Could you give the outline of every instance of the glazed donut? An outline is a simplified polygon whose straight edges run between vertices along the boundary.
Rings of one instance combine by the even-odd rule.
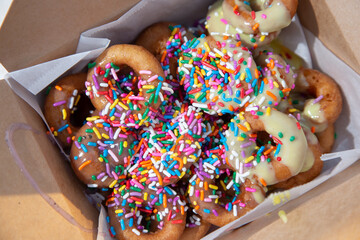
[[[254,208],[265,199],[265,192],[263,187],[255,182],[253,184],[248,178],[242,182],[240,180],[239,173],[231,171],[226,163],[224,163],[224,158],[219,152],[215,152],[220,149],[215,149],[208,152],[205,158],[199,160],[199,166],[195,169],[195,173],[189,181],[190,183],[188,192],[189,194],[190,201],[197,212],[204,220],[214,225],[221,227],[242,216],[249,211]]]
[[[240,29],[245,33],[250,34],[254,34],[260,32],[264,32],[268,33],[278,31],[290,25],[291,21],[295,14],[297,9],[298,0],[284,0],[262,1],[255,1],[253,4],[243,0],[224,0],[222,4],[224,15],[231,24],[236,27]]]
[[[296,119],[276,110],[272,110],[268,107],[266,111],[258,111],[253,115],[250,113],[241,114],[233,119],[229,125],[229,129],[224,134],[225,138],[221,140],[224,146],[226,156],[229,164],[243,176],[251,179],[254,178],[264,185],[272,185],[278,182],[284,181],[293,176],[297,175],[302,169],[305,159],[307,147],[307,142],[303,131]],[[272,137],[272,144],[258,142],[258,137],[260,132],[265,132]],[[261,145],[258,148],[257,144]]]
[[[202,122],[202,117],[198,110],[190,105],[177,103],[180,105],[175,104],[166,108],[165,113],[162,117],[158,116],[158,121],[154,121],[143,128],[142,137],[138,146],[138,155],[135,155],[134,166],[131,168],[130,173],[140,179],[144,179],[149,186],[157,186],[157,187],[169,185],[177,182],[184,176],[190,166],[197,160],[201,153],[202,143],[204,140]],[[148,169],[148,171],[144,172],[137,169]]]
[[[184,230],[186,222],[186,214],[184,210],[185,202],[181,201],[176,192],[169,187],[159,188],[147,188],[145,183],[140,183],[132,178],[119,188],[114,189],[113,197],[108,200],[108,209],[110,228],[110,233],[119,240],[126,239],[144,239],[148,240],[167,239],[179,239]]]
[[[95,108],[101,110],[101,109],[110,108],[115,112],[113,117],[117,117],[116,125],[138,127],[142,125],[150,117],[154,115],[161,103],[163,96],[164,88],[169,89],[166,83],[163,83],[164,79],[164,73],[159,63],[152,54],[142,47],[134,45],[121,44],[112,46],[105,50],[95,61],[96,65],[89,70],[86,84],[87,88],[87,92]],[[118,68],[126,65],[133,69],[138,78],[136,85],[138,89],[127,93],[121,88],[116,87],[121,82],[116,73]],[[138,91],[140,93],[136,96],[134,91]]]
[[[182,58],[180,58],[179,71],[181,81],[193,105],[202,108],[206,113],[223,115],[228,113],[233,114],[241,107],[242,107],[249,101],[250,97],[248,94],[252,93],[254,89],[249,89],[250,82],[253,83],[258,73],[255,63],[251,56],[251,54],[247,48],[237,46],[235,41],[229,39],[229,41],[222,41],[222,38],[218,36],[207,36],[189,41],[183,45],[183,59],[189,63],[182,64]]]
[[[322,148],[319,143],[315,135],[307,128],[303,128],[308,144],[308,150],[306,153],[305,162],[300,173],[292,177],[285,181],[276,184],[270,187],[272,188],[279,189],[289,189],[309,182],[318,176],[321,172],[323,165],[323,163],[320,157],[322,154]]]
[[[328,76],[316,70],[310,69],[301,69],[296,80],[296,86],[295,90],[298,91],[307,93],[311,96],[315,97],[315,99],[308,99],[305,103],[303,111],[303,115],[311,124],[315,132],[321,132],[326,129],[327,125],[334,123],[339,116],[342,110],[342,98],[340,90],[338,86],[334,80]]]
[[[78,132],[71,150],[70,155],[71,165],[75,173],[79,179],[90,187],[105,188],[111,188],[126,178],[127,173],[127,169],[131,167],[131,156],[136,144],[136,134],[130,130],[126,130],[123,128],[115,128],[111,127],[101,119],[96,119],[94,123],[89,122],[82,127]]]
[[[91,103],[85,95],[85,89],[86,73],[80,73],[78,74],[70,75],[61,79],[56,83],[55,87],[51,88],[45,100],[44,110],[44,114],[52,133],[59,141],[64,150],[68,152],[70,149],[73,139],[77,132],[83,124],[86,118],[90,113],[93,108]]]
[[[241,41],[241,44],[249,48],[254,47],[254,48],[263,46],[268,44],[274,40],[279,35],[280,31],[278,31],[267,33],[246,34],[241,30],[233,26],[225,19],[222,8],[222,1],[220,0],[211,5],[208,11],[206,20],[206,26],[210,36],[219,35],[225,36],[227,37],[231,37],[237,40],[237,41]]]

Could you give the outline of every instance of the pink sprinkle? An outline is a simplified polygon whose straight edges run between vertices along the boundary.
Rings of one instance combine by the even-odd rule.
[[[248,68],[251,68],[252,64],[252,59],[250,56],[248,59]]]
[[[256,189],[252,188],[250,188],[246,187],[245,190],[249,192],[256,192]]]
[[[319,101],[323,99],[323,95],[321,95],[313,101],[313,104],[315,104],[319,102]]]
[[[241,207],[245,207],[246,205],[245,204],[240,202],[239,205]]]
[[[117,80],[118,80],[118,77],[116,73],[114,68],[111,68],[111,72],[114,79]]]
[[[150,75],[151,73],[151,71],[147,70],[141,70],[140,69],[139,74],[145,74]]]
[[[221,22],[223,22],[224,24],[228,24],[227,20],[222,18],[221,20],[220,18]]]
[[[264,19],[268,18],[267,17],[267,15],[263,14],[260,16]]]
[[[158,78],[158,75],[154,75],[147,80],[148,83],[153,81]]]
[[[60,101],[53,104],[54,107],[59,106],[67,103],[66,102],[65,100],[62,101]]]
[[[109,69],[111,67],[111,63],[107,63],[105,66],[106,69]]]

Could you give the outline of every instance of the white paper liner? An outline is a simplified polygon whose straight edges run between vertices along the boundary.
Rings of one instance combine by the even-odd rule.
[[[111,43],[124,43],[132,41],[141,30],[155,22],[162,21],[171,21],[188,24],[198,20],[198,16],[205,16],[210,0],[199,1],[184,0],[180,1],[153,0],[149,1],[142,1],[116,21],[104,25],[84,32],[80,38],[76,54],[10,73],[4,77],[15,92],[35,109],[45,121],[42,111],[44,96],[44,89],[55,80],[64,75],[84,70],[88,62],[93,60]],[[323,155],[322,159],[326,161],[321,175],[310,183],[289,190],[291,199],[295,199],[348,167],[360,158],[360,139],[355,137],[360,130],[360,111],[350,111],[350,106],[356,106],[360,101],[360,95],[357,87],[360,80],[360,76],[338,58],[307,30],[303,30],[298,20],[294,22],[280,34],[280,38],[283,43],[306,61],[306,65],[322,71],[333,77],[339,84],[342,90],[344,98],[343,112],[336,123],[337,138],[334,147],[334,153]],[[204,239],[212,239],[258,218],[281,207],[284,203],[273,206],[271,195],[255,209],[237,220],[207,235]],[[98,239],[108,240],[112,239],[109,234],[106,219],[106,209],[100,208]]]

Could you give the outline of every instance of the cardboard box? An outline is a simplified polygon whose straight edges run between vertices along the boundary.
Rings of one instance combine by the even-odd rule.
[[[3,113],[0,118],[0,131],[3,137],[1,146],[0,209],[2,213],[0,219],[0,239],[96,239],[96,232],[92,231],[97,225],[98,212],[87,200],[83,193],[83,186],[77,181],[55,145],[51,143],[44,133],[46,131],[43,123],[34,110],[12,92],[6,82],[0,81],[0,105]],[[114,0],[99,1],[36,1],[14,0],[0,33],[0,61],[10,72],[19,69],[74,53],[80,33],[89,28],[97,26],[117,18],[138,1],[124,1],[120,3]],[[359,162],[330,180],[283,207],[288,214],[288,222],[285,226],[275,213],[264,217],[230,233],[225,239],[240,237],[244,239],[326,239],[353,239],[360,238],[360,230],[356,227],[360,222],[360,206],[356,203],[359,196],[360,164]],[[330,49],[356,71],[360,74],[359,53],[359,45],[360,23],[358,17],[346,22],[344,16],[357,16],[358,2],[354,0],[340,7],[338,1],[301,0],[298,12],[302,24],[317,36]],[[17,153],[24,162],[25,168],[21,170],[14,158],[14,149],[8,149],[10,132]],[[34,179],[35,187],[26,177],[26,169]],[[98,8],[100,3],[103,7],[93,15],[94,10]],[[6,133],[8,142],[5,142]]]

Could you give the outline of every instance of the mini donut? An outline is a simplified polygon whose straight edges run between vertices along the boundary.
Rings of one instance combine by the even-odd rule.
[[[322,148],[319,143],[315,135],[307,128],[303,128],[305,133],[308,144],[308,150],[306,154],[305,162],[300,173],[292,177],[285,181],[276,184],[270,187],[272,188],[279,189],[289,189],[310,182],[320,174],[323,166],[323,162],[320,158],[322,154]]]
[[[158,22],[148,27],[142,32],[140,34],[135,41],[136,46],[137,45],[142,46],[146,49],[151,53],[160,61],[164,51],[166,51],[169,39],[172,34],[172,30],[174,29],[175,23],[167,22]]]
[[[144,179],[150,186],[157,186],[157,187],[169,185],[177,182],[183,177],[191,165],[196,162],[201,153],[202,147],[202,142],[204,141],[202,121],[202,117],[198,110],[191,105],[183,104],[176,105],[175,102],[174,106],[169,106],[163,116],[158,116],[158,121],[154,121],[143,128],[140,142],[138,146],[139,152],[135,156],[134,164],[130,171],[130,173],[140,179]],[[140,168],[149,170],[145,172],[137,170]]]
[[[318,139],[320,145],[323,153],[330,153],[334,144],[335,140],[335,129],[334,124],[328,124],[327,128],[323,131],[315,134]]]
[[[71,165],[75,173],[79,179],[90,187],[105,188],[111,188],[126,178],[128,168],[131,168],[131,156],[136,143],[136,135],[132,131],[121,128],[116,128],[112,127],[101,119],[97,119],[96,124],[89,122],[82,127],[78,132],[75,138],[70,154]]]
[[[179,239],[184,230],[186,222],[186,214],[184,211],[185,202],[181,201],[179,197],[174,190],[166,186],[162,188],[147,188],[145,183],[140,183],[132,178],[119,188],[114,189],[113,197],[108,200],[108,211],[111,235],[119,240],[126,239],[142,239],[146,240],[169,239]]]
[[[221,35],[229,37],[229,36],[241,42],[241,44],[249,48],[254,47],[260,47],[268,44],[278,37],[280,31],[278,31],[267,33],[245,34],[242,30],[233,26],[224,16],[222,8],[222,1],[220,0],[211,5],[208,11],[206,21],[206,26],[210,36]]]
[[[235,117],[229,124],[229,128],[224,134],[225,138],[221,140],[225,150],[225,154],[229,164],[242,175],[241,176],[257,180],[265,186],[274,184],[278,182],[284,181],[298,174],[302,169],[305,160],[307,147],[307,141],[304,132],[296,119],[276,110],[272,110],[268,107],[266,111],[258,111],[253,113],[246,113]],[[264,131],[272,139],[270,143],[261,141],[260,135]]]
[[[245,33],[250,34],[254,34],[260,32],[264,32],[268,33],[278,31],[290,25],[291,21],[295,14],[297,9],[298,0],[284,0],[262,1],[255,1],[255,3],[250,3],[246,1],[242,0],[224,0],[222,4],[224,15],[231,24],[236,27],[240,29]]]
[[[207,113],[214,115],[233,114],[247,103],[251,97],[249,95],[255,89],[249,89],[249,83],[257,82],[256,78],[258,74],[255,63],[248,49],[243,47],[238,46],[236,41],[232,40],[224,41],[222,37],[216,36],[206,36],[208,37],[195,38],[182,45],[184,62],[180,57],[179,72],[179,77],[193,105],[202,109]]]
[[[314,132],[320,132],[324,130],[328,124],[334,123],[339,116],[342,110],[342,98],[340,90],[338,86],[334,80],[328,76],[316,70],[310,69],[301,69],[296,80],[296,86],[295,90],[298,91],[307,93],[311,96],[315,97],[315,99],[308,99],[305,103],[303,113],[304,117],[312,124],[315,129]]]
[[[166,87],[164,82],[164,73],[160,64],[152,54],[140,46],[124,44],[112,46],[105,50],[95,61],[95,67],[89,69],[86,85],[88,94],[92,102],[96,109],[101,110],[105,108],[110,108],[114,111],[113,115],[117,119],[115,124],[127,127],[139,127],[152,116],[156,113],[156,109],[160,106],[163,95],[163,88]],[[121,81],[116,74],[117,69],[125,65],[132,68],[137,76],[136,84],[138,88],[131,92],[127,92],[123,89],[117,87]],[[135,95],[137,90],[139,93]]]
[[[240,181],[239,173],[231,171],[228,167],[232,168],[225,163],[224,162],[224,158],[219,153],[215,153],[216,149],[214,149],[207,154],[204,158],[199,160],[199,165],[195,170],[195,174],[189,179],[189,195],[190,201],[197,213],[206,221],[212,224],[220,227],[229,223],[242,216],[249,211],[254,208],[265,199],[265,194],[264,187],[248,179],[243,182]]]
[[[86,117],[90,115],[90,113],[93,108],[91,103],[85,95],[85,89],[86,73],[80,73],[78,74],[70,75],[61,79],[56,83],[55,87],[51,88],[45,100],[44,110],[44,114],[51,131],[58,140],[63,148],[66,152],[70,149],[73,139],[77,132],[84,123]]]

